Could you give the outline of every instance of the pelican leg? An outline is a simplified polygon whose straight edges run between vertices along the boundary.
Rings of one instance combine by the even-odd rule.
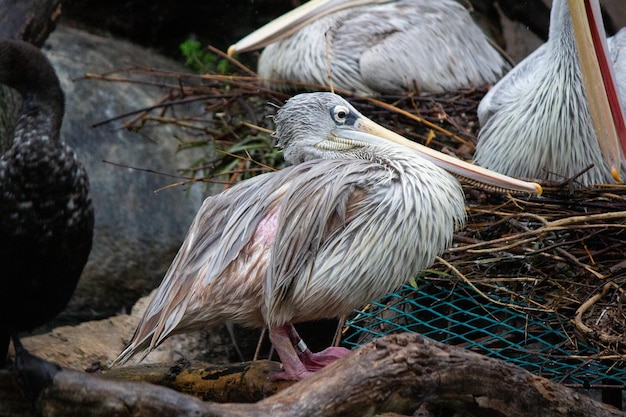
[[[283,371],[271,374],[270,379],[275,381],[278,380],[292,380],[299,381],[313,374],[307,369],[299,357],[290,339],[291,325],[287,324],[282,326],[269,329],[269,337],[272,344],[279,356],[283,366]]]
[[[315,353],[312,352],[298,334],[294,326],[289,323],[289,338],[297,353],[299,358],[307,370],[314,372],[319,370],[331,363],[350,353],[350,350],[345,348],[332,346],[327,348],[322,351]]]

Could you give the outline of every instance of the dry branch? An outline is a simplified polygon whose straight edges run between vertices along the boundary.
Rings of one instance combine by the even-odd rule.
[[[121,381],[106,377],[41,365],[31,366],[22,379],[36,387],[34,404],[37,412],[46,417],[67,416],[161,416],[316,416],[371,415],[386,412],[411,414],[425,402],[481,416],[515,416],[520,417],[626,416],[626,414],[565,387],[529,373],[503,361],[485,357],[470,351],[430,341],[417,335],[404,333],[377,339],[308,379],[286,388],[274,395],[252,404],[221,404],[202,401],[167,388],[144,382]],[[0,385],[9,389],[3,390],[1,401],[5,405],[0,416],[15,415],[14,410],[25,410],[24,403],[7,402],[7,397],[12,398],[10,375],[4,371],[0,376]],[[266,379],[255,376],[260,383]],[[270,370],[266,363],[261,369]]]

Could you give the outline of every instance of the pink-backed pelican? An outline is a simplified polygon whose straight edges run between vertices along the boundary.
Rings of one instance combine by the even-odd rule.
[[[229,54],[240,53],[265,47],[258,61],[258,74],[276,89],[294,89],[291,85],[271,80],[279,80],[311,84],[329,85],[329,72],[335,89],[366,95],[412,91],[425,92],[439,92],[494,84],[511,67],[472,19],[467,9],[453,0],[312,0],[276,19],[229,47]]]
[[[115,363],[123,363],[139,352],[144,357],[170,335],[209,328],[227,320],[247,326],[269,329],[269,337],[285,369],[271,378],[299,380],[347,353],[346,349],[333,347],[313,354],[296,333],[293,323],[340,316],[395,289],[412,276],[429,265],[451,242],[454,229],[463,224],[465,218],[464,195],[459,182],[442,167],[462,176],[496,186],[529,193],[542,193],[539,185],[505,177],[411,142],[366,118],[340,96],[330,93],[307,93],[292,98],[277,112],[275,137],[290,167],[243,181],[221,193],[206,199],[191,226],[187,236],[158,290],[146,310],[127,348],[120,354]]]
[[[607,41],[601,21],[600,8],[597,0],[554,0],[548,41],[513,69],[489,91],[480,104],[478,110],[481,127],[474,159],[475,163],[510,176],[561,181],[574,176],[593,164],[592,168],[576,179],[584,185],[613,182],[624,177],[623,152],[626,142],[626,130],[624,126],[624,113],[620,104],[626,102],[626,28]]]

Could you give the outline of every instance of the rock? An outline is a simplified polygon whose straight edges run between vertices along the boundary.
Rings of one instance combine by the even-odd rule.
[[[63,367],[78,370],[86,370],[97,362],[106,369],[123,349],[133,333],[153,293],[140,299],[133,308],[131,313],[83,323],[73,326],[62,326],[54,329],[47,333],[23,338],[22,343],[31,353],[41,358],[55,363]],[[172,336],[142,361],[143,364],[173,364],[179,359],[184,358],[191,361],[200,360],[211,363],[227,363],[233,360],[234,349],[229,334],[223,325],[209,332],[201,332]],[[133,366],[136,361],[132,360],[126,366]]]
[[[141,168],[175,175],[178,169],[189,167],[203,149],[177,152],[177,136],[186,137],[185,132],[169,125],[153,129],[145,128],[139,133],[119,129],[119,122],[93,128],[93,124],[127,112],[152,105],[164,93],[156,87],[132,83],[108,82],[82,78],[86,72],[100,73],[128,67],[131,63],[168,70],[186,71],[181,65],[127,42],[93,35],[60,25],[50,36],[43,49],[57,71],[66,96],[66,110],[61,135],[77,152],[88,172],[96,215],[93,249],[74,296],[66,310],[54,324],[71,323],[110,316],[132,306],[137,299],[158,285],[175,254],[207,190],[198,185],[190,188],[177,187],[155,194],[156,190],[171,183],[173,179],[133,168]],[[201,115],[204,110],[198,105],[184,109]],[[103,161],[108,161],[128,167],[121,167]]]
[[[78,370],[86,370],[96,363],[106,369],[125,347],[133,334],[142,315],[156,290],[150,294],[139,299],[129,314],[123,314],[102,319],[85,322],[72,326],[60,326],[45,333],[21,338],[23,345],[34,355],[67,368]],[[258,349],[258,359],[278,359],[272,349],[266,332],[263,336],[260,329],[252,329],[234,325],[231,334],[225,324],[204,331],[170,336],[143,360],[141,364],[151,364],[172,365],[180,359],[213,364],[222,364],[253,360]],[[337,320],[322,320],[314,322],[296,324],[299,333],[313,351],[319,351],[329,346],[333,339],[337,326]],[[125,366],[133,366],[137,363],[134,357]],[[243,356],[239,356],[235,343],[237,344]],[[263,343],[257,347],[260,337],[263,337]],[[10,355],[15,355],[11,350]]]

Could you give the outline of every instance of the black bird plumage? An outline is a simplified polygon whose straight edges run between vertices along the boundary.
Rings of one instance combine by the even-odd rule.
[[[15,128],[12,147],[0,158],[0,368],[5,364],[10,334],[34,329],[55,317],[65,308],[75,288],[91,250],[93,231],[94,215],[86,172],[73,150],[61,141],[60,132],[64,111],[64,95],[54,69],[39,49],[25,42],[2,40],[0,44],[0,82],[16,90],[22,97],[22,105]]]

